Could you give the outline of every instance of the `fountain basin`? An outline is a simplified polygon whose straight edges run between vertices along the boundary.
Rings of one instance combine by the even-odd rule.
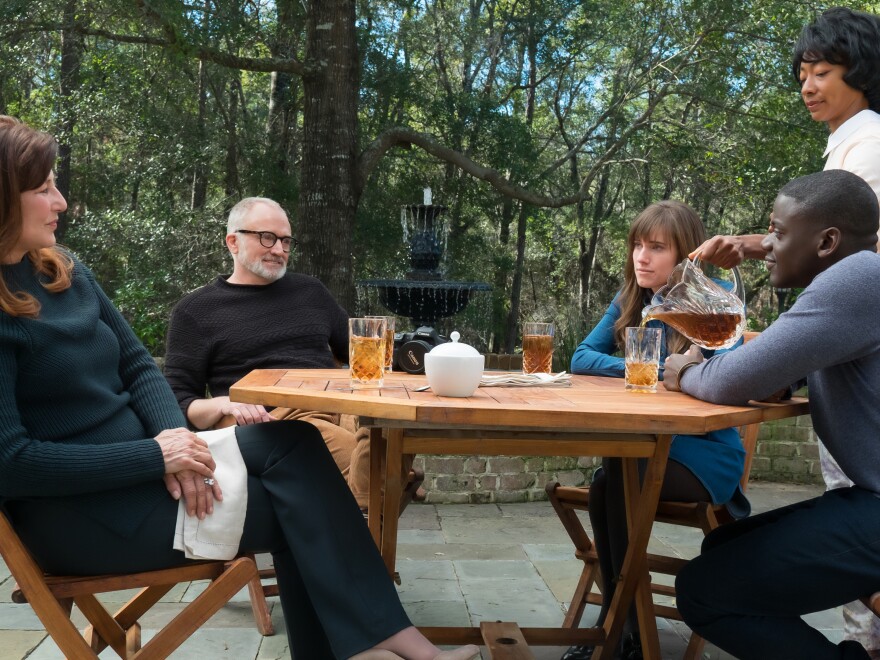
[[[454,315],[466,307],[474,291],[488,291],[493,288],[486,283],[445,281],[372,279],[357,282],[359,285],[377,290],[381,304],[397,315],[411,319],[415,327],[424,326],[435,326],[438,320]]]

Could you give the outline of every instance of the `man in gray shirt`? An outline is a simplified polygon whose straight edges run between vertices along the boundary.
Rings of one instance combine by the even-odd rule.
[[[832,642],[801,619],[801,615],[838,606],[880,590],[880,314],[880,256],[874,251],[878,226],[878,201],[871,188],[858,176],[842,170],[829,170],[794,180],[782,188],[775,202],[768,235],[762,241],[773,287],[806,287],[793,306],[757,338],[737,350],[703,361],[688,353],[667,358],[664,385],[712,402],[735,405],[765,399],[805,378],[808,385],[813,426],[854,486],[828,491],[819,497],[723,526],[704,538],[702,553],[679,574],[676,584],[678,608],[691,629],[737,658],[778,659],[871,658],[857,641]]]

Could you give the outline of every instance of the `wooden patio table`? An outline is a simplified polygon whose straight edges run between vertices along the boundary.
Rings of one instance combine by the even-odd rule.
[[[645,658],[659,660],[660,653],[651,595],[646,553],[673,434],[703,434],[714,430],[807,414],[806,399],[738,407],[710,404],[680,393],[668,392],[660,384],[655,394],[626,392],[622,379],[573,375],[570,387],[485,387],[468,398],[439,397],[430,391],[414,391],[428,382],[423,375],[388,373],[382,390],[350,390],[347,370],[255,370],[231,387],[230,398],[234,401],[359,415],[361,425],[371,427],[371,477],[369,525],[390,573],[394,575],[401,481],[401,459],[404,454],[551,456],[606,456],[623,458],[627,512],[630,529],[628,549],[606,621],[600,629],[522,628],[526,642],[535,645],[597,644],[596,659],[612,658],[630,603],[636,602]],[[483,643],[479,628],[430,628],[421,629],[433,642],[441,644]],[[640,486],[637,460],[647,459],[645,476]]]

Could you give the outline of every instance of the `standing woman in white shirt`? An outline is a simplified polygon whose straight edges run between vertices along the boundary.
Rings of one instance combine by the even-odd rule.
[[[836,6],[826,11],[813,23],[804,28],[795,47],[792,66],[793,75],[800,85],[802,98],[813,120],[825,122],[830,132],[825,152],[826,160],[825,169],[843,169],[861,176],[880,198],[880,91],[880,17]]]
[[[795,81],[800,84],[802,98],[812,118],[825,123],[830,133],[825,153],[826,161],[824,169],[843,169],[858,175],[868,183],[880,200],[880,16],[835,6],[827,10],[813,22],[804,27],[793,51],[792,70]],[[744,259],[764,259],[765,253],[760,244],[764,234],[738,236],[716,236],[708,240],[691,255],[725,268],[737,265]]]

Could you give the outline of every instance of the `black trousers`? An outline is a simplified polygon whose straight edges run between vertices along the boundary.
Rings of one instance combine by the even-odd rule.
[[[411,625],[358,507],[319,432],[310,424],[298,421],[281,421],[238,428],[236,437],[248,471],[248,506],[241,551],[272,552],[291,649],[295,658],[305,660],[347,658],[370,647]],[[186,564],[183,553],[171,549],[179,504],[170,497],[156,508],[132,538],[123,538],[87,516],[75,514],[64,497],[6,503],[17,531],[45,571],[61,574],[125,573]]]
[[[602,581],[602,605],[595,625],[599,626],[604,623],[622,567],[628,544],[622,458],[603,458],[602,469],[595,473],[590,486],[590,505],[588,510]],[[710,495],[703,485],[687,467],[673,460],[669,460],[661,489],[660,498],[666,501],[710,501]],[[634,605],[630,609],[625,626],[625,632],[638,633],[637,611]],[[644,479],[647,461],[641,460],[639,464],[640,478]]]
[[[838,606],[880,590],[880,498],[866,490],[855,487],[827,491],[822,496],[719,527],[704,539],[701,554],[685,567],[676,580],[677,605],[687,625],[718,647],[743,660],[780,660],[869,659],[868,653],[855,640],[835,644],[801,619],[801,615]]]

